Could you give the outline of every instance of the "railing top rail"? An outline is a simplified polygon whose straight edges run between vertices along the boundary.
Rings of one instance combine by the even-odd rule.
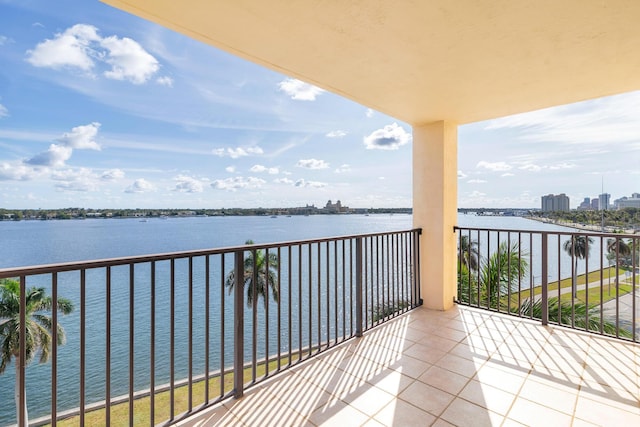
[[[595,231],[570,231],[548,230],[535,230],[513,229],[503,229],[479,227],[453,226],[454,231],[461,230],[474,230],[479,231],[520,233],[543,234],[581,235],[587,235],[600,236],[608,238],[640,238],[640,235],[636,234],[620,233],[606,233]]]
[[[0,268],[0,279],[26,275],[32,275],[45,274],[83,269],[103,268],[103,267],[162,261],[185,258],[230,253],[239,251],[267,249],[282,247],[294,246],[370,237],[409,233],[414,232],[421,233],[421,227],[412,229],[385,232],[358,234],[279,242],[248,245],[242,245],[218,248],[182,251],[154,254],[81,261],[68,262],[30,266]]]

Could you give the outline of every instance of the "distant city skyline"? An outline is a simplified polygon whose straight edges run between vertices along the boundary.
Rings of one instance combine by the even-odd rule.
[[[410,125],[301,81],[265,69],[96,1],[58,0],[55,8],[46,0],[4,0],[0,2],[0,166],[0,207],[12,209],[95,208],[197,208],[306,206],[336,199],[353,208],[406,207],[412,206],[412,138]],[[640,91],[497,119],[459,126],[458,169],[458,203],[459,207],[516,208],[539,208],[541,195],[564,191],[574,206],[601,193],[601,183],[614,200],[639,190],[640,172]]]

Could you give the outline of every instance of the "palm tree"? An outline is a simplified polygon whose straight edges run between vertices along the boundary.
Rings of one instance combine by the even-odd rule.
[[[609,264],[611,265],[611,261],[620,257],[628,257],[631,253],[631,247],[623,239],[619,238],[609,238],[607,241],[607,259],[609,260]],[[609,290],[608,288],[609,296],[611,293],[611,285],[609,277]],[[618,285],[618,278],[616,274],[616,289]],[[610,271],[609,274],[610,277]]]
[[[571,239],[566,241],[563,246],[563,248],[570,256],[575,257],[575,268],[573,269],[572,280],[572,292],[574,299],[577,295],[577,276],[578,260],[588,258],[589,255],[588,250],[589,245],[593,244],[593,238],[585,235],[572,235]]]
[[[265,250],[251,250],[244,260],[244,274],[243,280],[245,288],[247,288],[247,298],[246,302],[248,306],[252,305],[254,297],[254,287],[257,296],[261,296],[266,304],[267,285],[271,289],[271,293],[274,301],[279,302],[279,291],[277,281],[277,273],[273,271],[278,268],[278,259],[275,253],[269,253],[267,258]],[[235,269],[228,274],[225,284],[231,294],[235,283]],[[244,244],[251,245],[255,243],[251,240],[247,240]]]
[[[477,271],[479,266],[479,257],[478,242],[469,238],[469,236],[463,235],[460,239],[460,245],[459,250],[461,254],[461,258],[460,260],[462,264],[472,271]]]
[[[46,293],[44,288],[33,287],[27,290],[26,298],[25,325],[26,334],[25,339],[26,346],[25,351],[26,358],[24,362],[25,366],[30,363],[39,351],[39,363],[45,363],[49,359],[52,343],[52,318],[46,314],[54,308],[62,314],[70,314],[73,310],[73,305],[71,301],[61,298],[54,302]],[[6,368],[11,362],[12,358],[16,358],[15,401],[17,414],[19,411],[20,393],[27,390],[20,382],[20,364],[19,360],[21,351],[20,346],[20,282],[10,279],[0,280],[0,374],[4,373]],[[63,328],[57,323],[57,345],[63,345],[65,341],[65,333]],[[25,395],[25,425],[29,424],[28,419]]]
[[[500,303],[499,299],[499,295],[507,295],[510,289],[513,290],[519,280],[526,275],[529,266],[526,257],[529,253],[519,253],[519,247],[517,243],[512,244],[510,248],[506,242],[501,242],[497,249],[488,259],[483,262],[480,268],[480,285],[486,298],[489,298],[488,304],[493,308],[497,308]]]
[[[600,322],[601,324],[599,305],[596,304],[587,306],[584,302],[575,302],[572,307],[571,303],[564,301],[559,301],[557,297],[548,299],[548,321],[560,325],[571,325],[571,318],[573,315],[573,325],[577,328],[589,331],[600,331]],[[542,298],[536,298],[533,300],[529,298],[522,302],[519,308],[515,306],[512,311],[526,317],[531,316],[537,319],[542,319]],[[618,329],[615,323],[602,318],[602,332],[606,334],[615,336],[617,331],[619,336],[630,338],[633,334],[625,329]]]

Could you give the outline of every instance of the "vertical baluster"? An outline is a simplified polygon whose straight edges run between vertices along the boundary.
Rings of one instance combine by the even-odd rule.
[[[205,354],[205,380],[204,401],[205,405],[209,403],[210,371],[210,296],[210,255],[205,255],[204,259],[205,263],[205,313],[204,311],[205,318],[204,322],[205,330],[204,346]],[[221,288],[224,288],[224,282],[221,282]],[[220,351],[225,351],[222,347]],[[224,342],[223,335],[221,335]],[[221,358],[223,357],[221,353]]]
[[[80,272],[80,304],[81,308],[80,319],[80,393],[80,424],[84,426],[85,416],[86,397],[85,388],[86,364],[86,270],[82,269]]]
[[[271,284],[270,277],[270,269],[271,267],[269,257],[269,249],[265,247],[264,275],[265,273],[265,294],[264,298],[265,312],[265,377],[269,376],[269,319],[269,307],[270,303],[269,296],[269,289]]]
[[[17,425],[23,427],[28,427],[26,405],[26,291],[26,276],[20,276],[20,297],[19,306],[20,304],[19,318],[20,322],[19,327],[19,356],[16,362],[19,366],[18,368],[17,379],[19,383],[19,408],[17,416]],[[80,308],[84,311],[83,307]]]
[[[257,303],[258,299],[257,286],[258,275],[257,254],[257,250],[252,249],[253,264],[252,265],[252,282],[251,286],[252,294],[252,363],[251,367],[252,371],[252,383],[256,383],[257,367]]]
[[[541,250],[542,264],[542,297],[542,320],[541,318],[542,325],[548,325],[548,234],[544,231],[541,236],[541,242],[542,246]]]
[[[362,238],[357,238],[356,241],[356,336],[361,337],[363,332],[362,317],[362,295],[363,291],[362,276]]]
[[[134,396],[135,368],[134,364],[135,332],[135,326],[134,322],[135,318],[135,311],[134,307],[135,303],[134,294],[134,264],[130,263],[129,266],[129,424],[133,426],[134,418]],[[84,404],[81,409],[84,413]]]
[[[151,270],[150,273],[151,296],[150,303],[150,355],[149,359],[150,367],[150,426],[153,427],[155,424],[155,322],[156,286],[156,266],[155,261],[152,261],[150,265]]]
[[[111,266],[106,266],[106,299],[105,303],[106,319],[105,346],[105,395],[106,399],[105,410],[105,421],[107,426],[111,425],[111,288],[112,284],[111,277]]]
[[[170,266],[170,385],[170,416],[169,420],[173,420],[175,413],[175,259],[171,257]]]
[[[321,283],[322,285],[321,276],[321,244],[319,241],[316,246],[317,246],[317,347],[316,352],[321,352],[321,341],[322,343],[321,332],[322,325],[321,316]]]
[[[244,386],[244,304],[243,300],[244,266],[244,250],[239,250],[235,252],[234,275],[234,366],[234,397],[239,398],[243,396]]]
[[[221,304],[220,309],[220,377],[219,381],[220,385],[220,397],[222,398],[225,394],[225,343],[226,339],[225,326],[225,319],[226,315],[225,304],[225,259],[227,254],[225,253],[220,255],[220,297]],[[210,344],[207,340],[207,346]]]
[[[277,302],[277,371],[281,371],[281,337],[282,333],[281,316],[281,290],[282,292],[281,283],[281,248],[282,247],[278,246],[277,251],[277,287],[278,291]]]
[[[58,302],[58,277],[55,271],[52,275],[52,295],[51,297],[53,302],[52,313],[52,319],[51,323],[53,326],[51,329],[52,334],[51,339],[51,362],[52,360],[51,369],[51,426],[54,427],[57,425],[57,367],[58,333],[58,316],[57,312]]]
[[[193,257],[189,256],[188,259],[188,333],[188,412],[191,412],[193,407]]]

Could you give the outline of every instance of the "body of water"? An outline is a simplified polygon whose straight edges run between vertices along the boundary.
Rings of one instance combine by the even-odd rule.
[[[0,222],[0,233],[3,243],[0,247],[0,268],[34,265],[190,250],[216,248],[240,245],[250,239],[257,243],[265,243],[411,229],[412,215],[328,215],[280,217],[201,217],[158,219],[89,219],[85,220]],[[87,271],[87,375],[87,401],[103,400],[105,376],[104,369],[105,301],[104,276],[93,278],[93,272]],[[112,380],[113,396],[127,393],[128,384],[129,302],[128,267],[113,268],[112,311]],[[59,348],[58,383],[59,412],[79,405],[77,380],[79,373],[79,312],[78,308],[73,314],[58,319],[67,332],[67,344]],[[35,418],[49,413],[51,371],[50,364],[39,365],[35,361],[27,369],[27,393],[30,417]],[[146,303],[135,310],[135,331],[136,389],[148,387],[149,369],[149,347],[145,339],[149,334],[149,309]],[[565,228],[514,217],[484,217],[472,215],[459,215],[459,226],[524,230],[571,231]],[[12,364],[0,378],[0,426],[15,422],[15,409],[13,398],[15,368]],[[78,272],[59,274],[59,295],[73,301],[79,309]],[[188,295],[185,291],[186,273],[177,278],[176,313],[188,310]],[[195,369],[203,367],[204,331],[194,331]],[[179,345],[176,354],[176,378],[186,377],[188,352]],[[159,313],[156,338],[159,347],[168,339],[169,317]],[[157,384],[167,380],[169,366],[166,354],[157,358]],[[149,299],[149,291],[138,287],[138,273],[143,284],[149,272],[136,272],[136,301]],[[157,292],[157,306],[168,305],[168,287],[160,287]],[[224,293],[218,289],[212,292],[212,312],[219,310]],[[184,317],[175,321],[176,331],[182,341],[189,322]],[[194,311],[204,313],[204,300],[196,288]],[[532,265],[531,280],[538,282],[538,265]],[[167,264],[158,266],[158,277],[168,273]],[[232,347],[228,344],[225,358],[230,364]],[[571,265],[561,267],[563,276],[571,272]],[[520,243],[524,251],[530,250],[527,240]],[[212,367],[221,360],[218,354],[212,361]],[[49,277],[43,277],[42,284],[48,287]],[[233,306],[228,296],[227,310]],[[482,242],[485,237],[481,234],[476,237]],[[27,285],[39,285],[37,279]],[[218,336],[211,339],[214,343],[220,340]],[[282,300],[282,306],[288,306],[288,301]],[[550,279],[556,273],[551,268]]]

